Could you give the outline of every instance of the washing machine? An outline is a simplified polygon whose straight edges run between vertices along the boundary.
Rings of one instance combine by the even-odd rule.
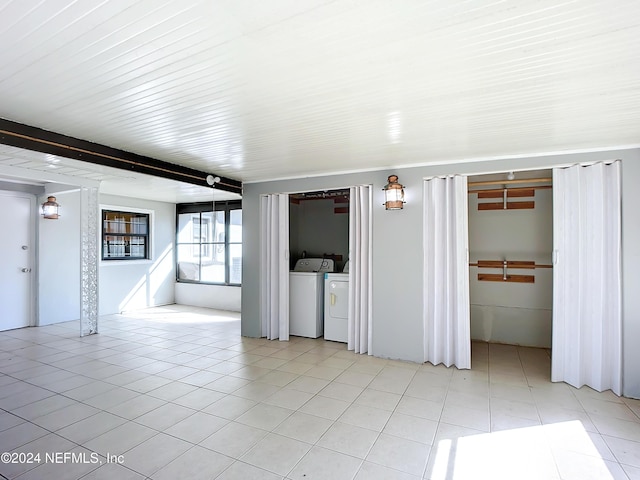
[[[326,273],[324,277],[325,286],[324,315],[324,339],[339,342],[348,343],[348,337],[349,283],[348,261],[342,273]]]
[[[289,314],[289,335],[313,338],[317,338],[323,335],[323,328],[324,306],[323,302],[324,294],[324,274],[335,271],[335,264],[332,259],[314,258],[305,258],[297,261],[293,269],[290,273]]]

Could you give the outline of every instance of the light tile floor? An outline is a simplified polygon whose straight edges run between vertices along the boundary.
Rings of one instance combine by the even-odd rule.
[[[0,463],[0,477],[8,479],[266,479],[369,479],[553,479],[574,480],[640,479],[640,401],[549,381],[550,359],[548,350],[473,343],[473,368],[469,371],[381,359],[347,352],[345,344],[298,338],[285,342],[240,337],[239,314],[181,306],[171,306],[100,318],[100,334],[79,339],[77,322],[0,332],[0,452],[10,452]]]

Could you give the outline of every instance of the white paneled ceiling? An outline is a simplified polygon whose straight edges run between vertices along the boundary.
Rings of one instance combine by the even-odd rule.
[[[640,145],[640,3],[634,0],[602,1],[522,0],[518,1],[384,0],[179,0],[88,0],[66,1],[0,0],[0,117],[246,182],[338,172],[496,157]]]

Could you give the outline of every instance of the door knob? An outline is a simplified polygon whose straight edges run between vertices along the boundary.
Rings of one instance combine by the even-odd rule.
[[[21,272],[26,273],[31,272],[31,268],[29,268],[25,267],[21,269]]]

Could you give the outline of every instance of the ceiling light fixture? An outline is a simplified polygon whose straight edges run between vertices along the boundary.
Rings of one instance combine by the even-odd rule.
[[[219,183],[221,180],[222,179],[218,176],[208,175],[206,178],[207,184],[213,187],[215,187],[215,184]]]

